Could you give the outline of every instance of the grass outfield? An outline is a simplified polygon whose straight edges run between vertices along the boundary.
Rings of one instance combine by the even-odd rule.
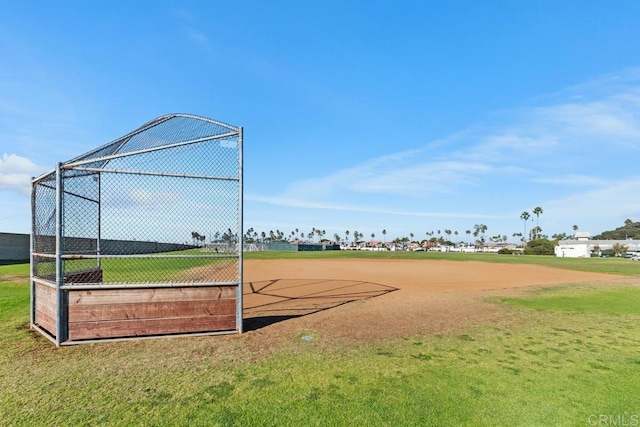
[[[117,258],[105,258],[100,261],[103,273],[103,279],[105,283],[121,283],[125,282],[132,283],[160,281],[164,282],[175,281],[190,281],[185,275],[191,270],[199,267],[211,266],[212,274],[217,268],[234,265],[238,266],[235,258],[180,258],[179,255],[198,255],[202,253],[192,250],[162,254],[155,254],[169,257],[151,256],[147,258],[127,257]],[[65,271],[75,271],[94,268],[97,264],[95,259],[65,260]],[[10,266],[0,266],[0,273],[5,268],[28,273],[28,265],[18,264]],[[49,263],[46,267],[53,276],[55,263]],[[218,277],[219,281],[223,279]]]
[[[149,340],[55,348],[48,340],[28,331],[28,265],[0,265],[0,425],[263,425],[588,425],[602,415],[621,424],[640,414],[640,352],[640,287],[566,286],[534,290],[524,297],[493,297],[503,314],[499,323],[470,326],[456,333],[403,338],[382,342],[362,342],[352,345],[327,343],[320,335],[310,342],[294,336],[274,351],[251,351],[251,335]],[[589,271],[639,275],[637,264],[626,260],[593,260],[582,260]],[[446,254],[448,259],[496,261],[510,256],[480,255],[480,260],[463,254]],[[547,266],[548,258],[516,257],[519,261],[534,259]],[[294,254],[298,257],[323,257],[327,254]],[[343,256],[367,256],[371,254],[345,252]],[[408,254],[432,259],[431,254]],[[247,257],[265,257],[264,253]]]

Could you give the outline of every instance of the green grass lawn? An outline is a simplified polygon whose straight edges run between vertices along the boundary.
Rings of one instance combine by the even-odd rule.
[[[536,291],[531,296],[524,298],[500,298],[500,300],[517,306],[540,310],[546,310],[563,311],[577,313],[596,313],[616,315],[638,315],[640,311],[640,288],[634,287],[610,287],[604,288],[594,287],[559,286],[550,288],[543,288]]]
[[[103,282],[108,283],[145,283],[157,281],[167,282],[172,281],[188,281],[185,275],[189,270],[205,266],[211,266],[212,270],[225,265],[237,265],[235,258],[193,257],[179,257],[183,255],[202,255],[202,252],[193,252],[196,250],[190,250],[163,254],[157,254],[146,257],[137,257],[105,258],[101,260],[101,268],[103,272]],[[70,272],[96,268],[98,262],[94,259],[74,259],[65,261],[65,272]],[[55,266],[53,262],[41,265],[40,274],[47,273],[53,276],[55,272]],[[11,266],[0,266],[0,272],[9,267],[14,270],[20,270],[20,264]],[[203,256],[211,256],[211,253],[207,253]]]
[[[500,320],[490,324],[470,325],[455,333],[406,337],[384,342],[334,343],[316,334],[311,342],[298,336],[287,337],[279,349],[259,349],[259,331],[239,336],[203,337],[116,342],[59,348],[28,330],[28,266],[0,266],[0,425],[239,425],[243,426],[356,425],[587,425],[598,416],[605,415],[627,421],[640,412],[640,288],[632,286],[565,286],[532,291],[520,298],[495,297],[491,300],[500,308]],[[607,265],[617,274],[637,274],[621,259]],[[599,260],[579,260],[600,269]]]

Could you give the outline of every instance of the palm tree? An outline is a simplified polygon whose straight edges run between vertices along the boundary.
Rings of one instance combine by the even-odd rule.
[[[477,238],[479,234],[481,234],[480,238],[481,246],[483,246],[485,242],[485,231],[486,233],[488,227],[484,224],[475,224],[474,227],[474,231],[473,235]]]
[[[464,232],[466,233],[468,237],[467,238],[469,241],[470,236],[472,233],[472,231],[468,229]],[[468,241],[467,243],[469,243]]]
[[[335,232],[334,236],[334,240],[338,243],[340,242],[340,237],[337,232],[336,234]]]
[[[575,236],[575,235],[578,229],[578,225],[573,225],[572,230],[573,228],[574,234],[574,238]]]
[[[345,233],[345,237],[346,235],[345,239],[348,243],[349,240],[349,234],[350,234],[349,230],[346,230]]]
[[[543,209],[542,208],[538,206],[533,209],[533,214],[537,215],[536,216],[536,226],[538,226],[539,216],[543,213]]]
[[[542,237],[541,234],[542,229],[538,226],[534,226],[530,231],[531,236],[530,236],[532,240],[538,239]]]
[[[530,217],[530,216],[529,212],[525,211],[523,211],[520,216],[520,220],[521,218],[524,222],[524,231],[523,235],[526,240],[527,233],[526,232],[526,226],[527,222]]]
[[[383,229],[382,231],[384,243],[386,244],[386,236],[387,232],[386,229]]]

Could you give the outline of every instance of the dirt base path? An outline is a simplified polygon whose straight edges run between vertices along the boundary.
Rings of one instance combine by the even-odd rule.
[[[475,262],[347,259],[343,260],[317,260],[246,260],[244,271],[244,305],[245,329],[265,339],[265,345],[278,337],[309,332],[331,339],[382,339],[462,329],[470,325],[491,321],[500,311],[500,307],[483,301],[485,296],[511,293],[519,288],[567,283],[612,283],[629,278],[622,276],[565,270],[533,265],[517,265]]]

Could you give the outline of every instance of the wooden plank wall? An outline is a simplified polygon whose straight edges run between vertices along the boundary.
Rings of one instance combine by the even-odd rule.
[[[56,336],[56,318],[57,314],[56,305],[56,290],[51,287],[37,283],[35,286],[35,324],[46,330],[54,336]]]
[[[69,340],[73,341],[77,340],[173,334],[184,333],[231,331],[236,330],[236,286],[218,286],[214,287],[129,289],[69,290]]]

